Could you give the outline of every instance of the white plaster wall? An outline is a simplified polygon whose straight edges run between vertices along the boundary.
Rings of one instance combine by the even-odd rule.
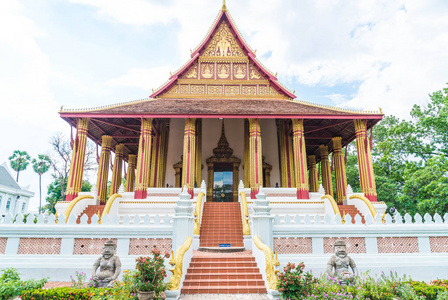
[[[277,130],[274,119],[263,119],[261,122],[262,150],[265,157],[265,162],[269,163],[273,168],[271,172],[271,186],[274,187],[276,182],[280,183],[280,178],[278,152]],[[170,130],[168,146],[166,183],[174,186],[175,182],[173,164],[179,162],[183,151],[184,127],[185,123],[184,119],[170,119]],[[202,179],[207,181],[207,172],[206,159],[213,155],[213,149],[217,146],[221,133],[221,121],[217,118],[202,119]],[[229,143],[229,147],[234,150],[234,156],[238,157],[241,161],[239,172],[239,180],[244,180],[244,172],[243,168],[244,162],[244,119],[224,119],[226,137]]]
[[[202,162],[203,166],[202,173],[202,178],[207,181],[207,172],[206,159],[213,156],[213,148],[217,147],[218,142],[221,135],[221,124],[222,120],[217,119],[203,119],[202,128]],[[226,137],[229,143],[229,147],[233,149],[234,151],[233,155],[242,160],[241,161],[239,172],[239,181],[244,179],[243,167],[244,161],[244,119],[224,119]]]
[[[168,146],[167,162],[166,173],[166,184],[170,186],[174,187],[175,181],[175,172],[173,166],[176,163],[180,161],[183,150],[184,129],[185,125],[185,121],[182,117],[182,119],[170,119],[170,128]]]
[[[261,119],[260,125],[261,129],[262,147],[262,153],[265,158],[265,162],[272,165],[271,177],[270,181],[271,187],[275,187],[275,182],[279,183],[279,187],[281,184],[280,179],[279,162],[278,147],[277,130],[275,122],[275,119]]]

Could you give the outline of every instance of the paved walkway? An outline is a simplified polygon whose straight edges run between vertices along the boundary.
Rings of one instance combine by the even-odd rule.
[[[187,294],[182,294],[180,298],[182,300],[216,300],[214,299],[223,300],[267,300],[269,299],[267,295],[265,294],[191,294],[185,295]]]

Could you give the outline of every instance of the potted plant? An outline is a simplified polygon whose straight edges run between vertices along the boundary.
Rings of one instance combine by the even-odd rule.
[[[169,253],[166,253],[163,257],[158,249],[154,247],[152,251],[152,256],[142,257],[138,257],[136,260],[136,273],[134,277],[134,286],[137,290],[138,298],[140,300],[145,300],[152,299],[155,297],[157,297],[168,288],[168,283],[165,283],[164,280],[167,275],[164,263],[164,258],[169,258]]]

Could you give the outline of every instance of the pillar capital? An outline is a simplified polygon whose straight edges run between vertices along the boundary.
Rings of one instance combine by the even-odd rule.
[[[137,157],[136,155],[130,154],[129,153],[128,160],[128,166],[131,166],[135,168],[136,167]]]
[[[78,121],[78,130],[83,130],[87,131],[88,130],[88,126],[90,118],[79,118]]]
[[[106,150],[109,151],[113,148],[111,148],[112,141],[112,137],[108,135],[103,135],[102,138],[102,150]]]
[[[124,144],[118,144],[117,146],[116,144],[115,151],[115,155],[118,156],[118,155],[122,156],[124,152]]]

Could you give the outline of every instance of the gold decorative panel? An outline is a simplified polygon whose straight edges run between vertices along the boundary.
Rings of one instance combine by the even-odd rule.
[[[188,79],[197,79],[198,77],[198,65],[196,64],[194,64],[185,74],[183,77],[183,78]]]
[[[255,85],[243,85],[241,90],[241,94],[246,95],[256,95],[257,93],[257,86]]]
[[[258,91],[259,95],[267,95],[268,93],[268,86],[266,85],[259,85]]]
[[[248,78],[246,76],[247,72],[247,64],[241,63],[234,63],[233,66],[233,78],[239,80],[243,80]]]
[[[191,85],[190,90],[191,94],[205,94],[205,85],[201,85],[197,84],[199,85]]]
[[[276,90],[271,86],[269,92],[270,90],[270,95],[280,95],[278,91]]]
[[[240,57],[245,56],[238,43],[233,35],[230,30],[230,29],[224,20],[219,26],[215,34],[212,38],[210,42],[207,46],[205,52],[204,50],[203,56],[231,57]]]
[[[187,85],[180,85],[180,94],[189,94],[189,86]]]
[[[212,63],[205,63],[201,64],[201,73],[200,75],[201,79],[209,79],[214,78],[214,69],[215,65]]]
[[[249,75],[251,80],[260,80],[264,79],[261,74],[257,71],[253,65],[250,65],[250,73]]]
[[[208,94],[213,95],[218,95],[222,94],[222,86],[220,85],[209,85],[208,88]]]
[[[229,96],[240,94],[240,87],[237,85],[227,85],[229,86],[225,86],[225,94],[227,95],[231,95]]]
[[[217,79],[230,79],[231,73],[230,67],[230,63],[218,63],[217,66]]]

